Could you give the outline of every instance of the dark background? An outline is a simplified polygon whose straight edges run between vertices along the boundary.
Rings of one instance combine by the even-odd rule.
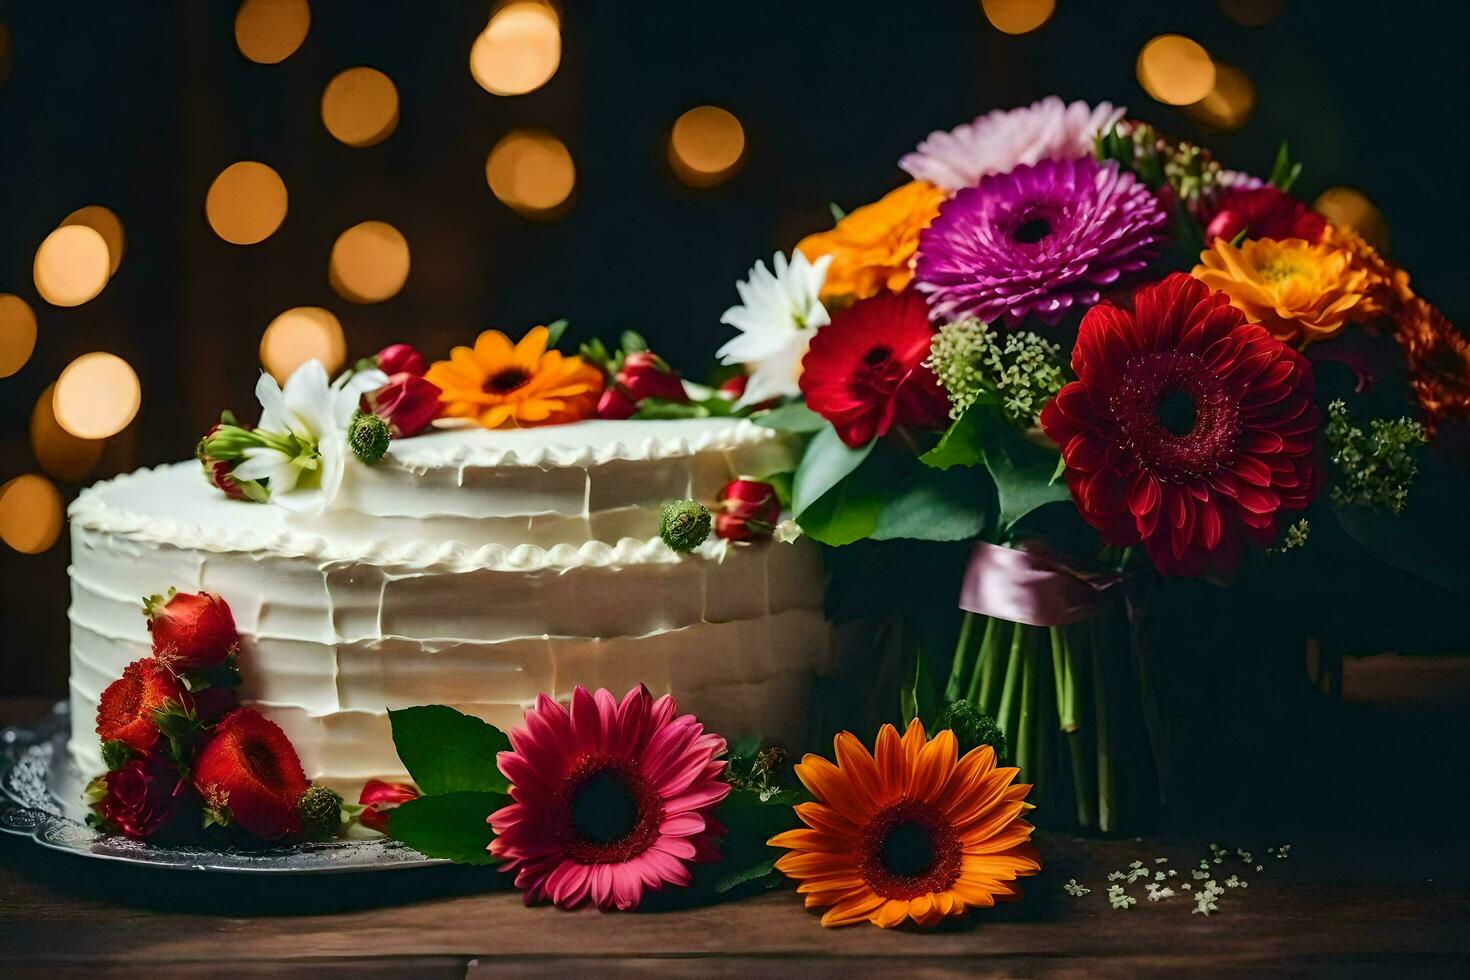
[[[1165,130],[1208,143],[1227,165],[1264,174],[1283,136],[1306,168],[1297,190],[1307,201],[1334,184],[1362,188],[1388,220],[1391,256],[1412,270],[1415,287],[1461,325],[1470,320],[1466,258],[1467,16],[1461,3],[1284,2],[1284,12],[1260,29],[1235,24],[1211,1],[1124,4],[1061,0],[1049,24],[1019,38],[994,30],[976,0],[697,3],[565,0],[562,65],[548,85],[528,95],[501,99],[480,89],[467,70],[468,49],[492,12],[489,2],[314,2],[307,41],[280,65],[255,65],[238,52],[233,34],[234,2],[0,1],[0,17],[11,30],[14,68],[0,90],[0,291],[24,296],[40,320],[36,353],[17,375],[0,380],[0,481],[37,469],[26,428],[33,404],[71,358],[96,348],[120,354],[139,372],[144,400],[136,422],[111,441],[93,478],[188,456],[197,437],[226,405],[252,415],[259,337],[272,318],[292,305],[325,305],[343,321],[352,357],[407,339],[433,356],[493,325],[512,333],[566,315],[574,339],[636,327],[686,373],[700,375],[727,331],[717,321],[751,263],[830,223],[828,201],[856,207],[905,180],[895,161],[929,131],[1049,94],[1119,103]],[[0,545],[0,693],[64,691],[67,666],[66,535],[45,554],[26,557]],[[1237,133],[1212,132],[1143,93],[1133,71],[1140,46],[1163,32],[1185,33],[1252,77],[1259,100],[1252,120]],[[75,309],[54,308],[36,296],[30,273],[36,247],[67,213],[101,203],[121,217],[128,239],[121,269],[98,298]],[[530,222],[495,200],[485,183],[484,158],[500,136],[521,125],[549,128],[569,146],[578,168],[573,205],[557,223]],[[412,272],[401,294],[374,307],[346,303],[327,286],[327,254],[342,229],[369,218],[392,222],[412,247]],[[285,224],[262,244],[240,248],[218,239],[203,218],[204,192],[221,169],[239,159],[265,160],[282,175],[291,199]],[[746,127],[746,159],[732,179],[706,190],[687,189],[671,175],[664,146],[673,119],[702,102],[729,108]],[[380,68],[398,85],[401,121],[386,143],[355,150],[329,137],[319,117],[321,90],[338,71],[358,64]]]

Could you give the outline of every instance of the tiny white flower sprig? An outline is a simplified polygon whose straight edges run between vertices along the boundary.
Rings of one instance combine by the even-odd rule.
[[[1249,882],[1242,874],[1251,868],[1258,874],[1263,870],[1262,865],[1251,865],[1253,853],[1243,848],[1231,850],[1216,843],[1210,843],[1209,856],[1200,860],[1196,868],[1191,869],[1191,879],[1201,883],[1198,889],[1189,882],[1179,882],[1178,891],[1189,893],[1195,904],[1190,913],[1208,916],[1220,912],[1219,900],[1228,889],[1239,891],[1249,888]],[[1113,910],[1125,910],[1137,906],[1139,898],[1128,893],[1127,886],[1142,880],[1144,884],[1146,900],[1151,903],[1158,903],[1174,897],[1179,893],[1167,881],[1178,876],[1177,869],[1166,866],[1170,863],[1168,857],[1154,857],[1150,869],[1142,859],[1130,862],[1127,867],[1109,872],[1105,878],[1111,883],[1105,892],[1109,905]],[[1221,883],[1216,880],[1215,867],[1228,860],[1237,860],[1246,866],[1241,873],[1232,873]],[[1092,889],[1072,877],[1062,886],[1065,893],[1074,898],[1081,898],[1091,893]],[[1283,844],[1267,848],[1267,853],[1279,859],[1287,859],[1290,854],[1291,844]]]

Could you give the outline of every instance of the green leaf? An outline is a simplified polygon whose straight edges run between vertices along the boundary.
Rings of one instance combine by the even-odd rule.
[[[829,202],[829,209],[834,225],[841,222],[846,216],[846,212],[835,202]]]
[[[509,792],[509,783],[497,768],[496,754],[510,748],[509,740],[501,731],[479,719],[442,705],[429,705],[389,711],[394,743],[400,759],[423,794],[432,795],[467,791],[501,793]]]
[[[914,644],[915,667],[913,675],[900,689],[900,706],[903,723],[906,727],[916,717],[928,730],[944,706],[940,692],[928,668],[927,645],[921,635]]]
[[[639,402],[632,419],[664,419],[707,418],[713,414],[708,406],[702,403],[688,402],[677,402],[663,398],[648,397]]]
[[[976,538],[983,534],[994,511],[994,490],[984,471],[967,467],[948,470],[914,467],[908,477],[883,505],[871,537],[878,541],[904,538],[933,541],[958,541]]]
[[[752,421],[764,427],[781,431],[804,434],[816,433],[827,425],[826,421],[803,402],[793,402],[770,410],[757,413],[751,416]]]
[[[792,807],[807,798],[793,791],[782,791],[762,802],[759,792],[751,789],[733,789],[717,810],[717,818],[731,833],[751,837],[763,843],[768,839],[786,830],[795,829],[802,826]]]
[[[881,495],[854,480],[848,479],[824,495],[798,517],[797,522],[808,536],[821,543],[835,547],[847,545],[871,536],[877,528],[884,501]]]
[[[1055,482],[1060,456],[1057,451],[1033,443],[1003,422],[992,427],[994,436],[986,450],[986,463],[995,484],[999,506],[999,528],[1003,534],[1019,520],[1042,506],[1071,500],[1070,490],[1065,481]]]
[[[634,330],[624,330],[620,336],[620,344],[621,350],[624,354],[649,350],[649,346],[645,338]]]
[[[561,318],[547,325],[548,336],[547,345],[548,349],[557,347],[565,332],[569,324],[569,320],[565,318]]]
[[[449,859],[464,864],[483,865],[498,862],[487,850],[494,834],[487,817],[510,801],[503,793],[460,791],[422,797],[404,803],[389,811],[388,831],[391,836],[429,857]]]
[[[805,452],[794,477],[793,498],[793,510],[797,518],[857,469],[873,450],[874,441],[855,449],[846,445],[832,426],[825,426],[816,432]]]
[[[1280,144],[1267,182],[1284,193],[1288,192],[1299,177],[1303,169],[1301,162],[1293,163],[1290,157],[1288,144],[1284,139]]]
[[[731,867],[714,881],[711,887],[716,894],[723,894],[741,885],[767,877],[775,871],[775,863],[781,855],[777,849],[767,847],[765,855],[755,859],[749,863],[742,861],[727,860]]]
[[[993,395],[989,392],[982,392],[964,414],[949,427],[935,447],[922,455],[920,459],[925,465],[943,470],[956,466],[976,466],[984,461],[984,443],[989,422],[999,410]]]

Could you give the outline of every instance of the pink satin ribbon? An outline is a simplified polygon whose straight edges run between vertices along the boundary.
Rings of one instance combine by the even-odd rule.
[[[960,609],[1000,619],[1044,627],[1064,625],[1083,621],[1097,614],[1114,598],[1114,590],[1122,584],[1122,576],[1115,573],[1091,573],[1078,570],[1049,555],[977,541],[968,561],[959,601]]]

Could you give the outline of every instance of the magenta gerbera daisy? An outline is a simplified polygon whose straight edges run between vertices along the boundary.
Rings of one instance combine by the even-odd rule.
[[[983,179],[977,187],[963,189],[942,205],[937,217],[920,235],[916,266],[916,288],[927,295],[933,315],[949,321],[972,316],[988,323],[1003,319],[1013,327],[1032,314],[1053,325],[1075,305],[1088,306],[1098,302],[1101,290],[1144,268],[1161,251],[1166,215],[1153,194],[1115,164],[1081,160],[1047,161]]]
[[[499,754],[497,765],[511,784],[512,803],[488,816],[496,836],[488,850],[505,861],[501,870],[513,872],[527,904],[546,899],[563,908],[575,908],[589,899],[601,909],[638,907],[645,889],[690,884],[689,863],[717,860],[715,837],[721,830],[710,814],[731,790],[721,777],[726,740],[705,730],[692,714],[678,715],[672,696],[654,697],[640,684],[619,702],[604,688],[591,693],[579,686],[573,693],[570,710],[543,694],[525,716],[525,725],[507,732],[513,749]]]

